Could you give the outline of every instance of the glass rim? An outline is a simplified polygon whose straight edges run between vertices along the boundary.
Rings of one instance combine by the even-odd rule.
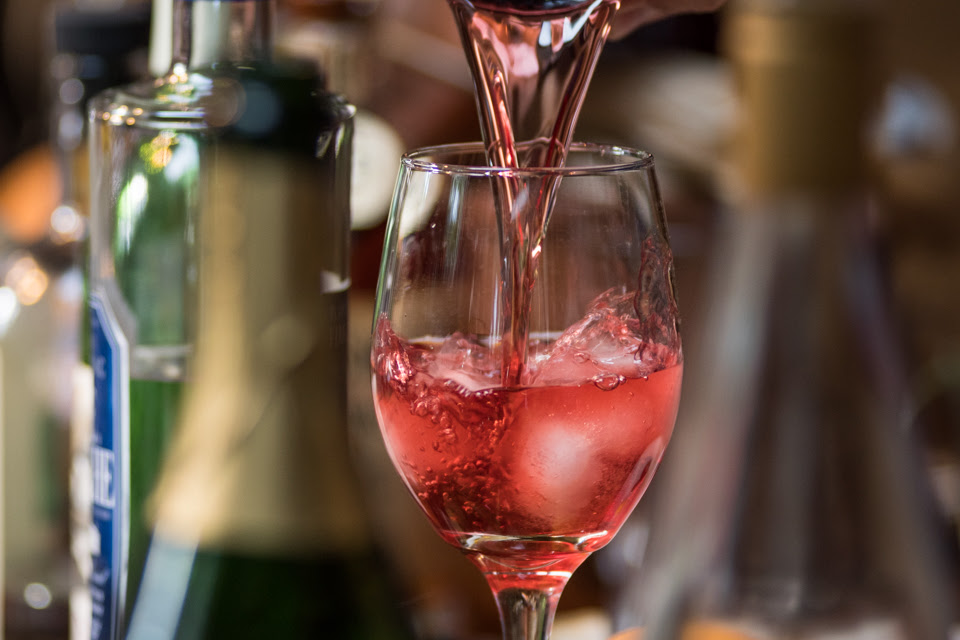
[[[481,141],[435,145],[411,150],[402,155],[401,164],[404,168],[416,171],[456,176],[487,177],[493,176],[522,177],[594,175],[654,169],[654,156],[649,152],[621,145],[598,143],[577,142],[570,145],[570,153],[597,152],[609,156],[611,160],[582,165],[551,167],[506,167],[481,164],[463,164],[438,160],[436,156],[450,156],[472,153],[484,158],[486,147]],[[522,143],[520,147],[528,146],[532,143]],[[613,157],[622,160],[614,162]]]

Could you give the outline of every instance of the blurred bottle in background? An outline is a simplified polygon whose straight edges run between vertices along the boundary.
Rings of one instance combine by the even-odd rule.
[[[62,158],[62,174],[64,186],[63,202],[85,217],[89,214],[89,149],[87,145],[87,107],[91,98],[105,89],[125,84],[146,75],[146,60],[150,23],[150,4],[141,2],[136,4],[105,7],[94,4],[89,6],[69,4],[58,5],[54,12],[54,54],[50,63],[50,73],[52,78],[51,105],[53,124],[53,141]]]
[[[91,297],[97,420],[94,431],[94,520],[101,533],[93,571],[93,637],[123,637],[136,601],[129,637],[321,637],[326,631],[338,637],[403,638],[401,598],[389,596],[389,569],[380,563],[365,526],[346,445],[346,293],[348,285],[350,171],[354,108],[325,90],[317,65],[273,55],[274,10],[271,0],[205,1],[176,0],[170,6],[173,29],[170,70],[162,78],[105,93],[94,104],[92,137],[94,189]],[[150,540],[148,500],[165,457],[170,470],[156,501],[157,534]],[[181,413],[181,399],[196,385],[183,428],[168,459],[163,452]],[[200,348],[195,384],[192,369],[194,343]]]
[[[75,363],[78,356],[83,289],[78,251],[85,234],[86,152],[82,111],[91,93],[136,72],[126,55],[138,48],[135,22],[125,9],[106,13],[59,4],[33,37],[45,47],[41,57],[49,72],[42,75],[49,107],[39,111],[53,119],[49,140],[18,156],[0,179],[0,208],[3,212],[3,247],[0,252],[3,305],[2,363],[4,371],[0,400],[3,418],[4,504],[5,638],[66,637],[68,626],[68,598],[78,578],[70,560],[68,526],[71,505],[68,488],[76,410]]]
[[[195,80],[209,77],[223,88],[205,115],[210,124],[202,141],[199,165],[201,190],[197,234],[200,242],[197,356],[182,418],[155,495],[155,528],[141,590],[135,606],[128,638],[344,638],[398,640],[409,637],[401,608],[402,596],[392,591],[389,570],[375,550],[347,441],[347,308],[350,183],[353,107],[324,90],[311,65],[299,76],[261,59],[240,66],[220,64],[196,71]],[[256,109],[258,92],[268,92],[282,113],[269,128],[252,135],[248,128],[265,114]],[[268,3],[258,2],[257,19],[269,20]],[[222,110],[232,118],[214,119]]]
[[[146,75],[146,60],[150,22],[150,7],[148,2],[118,7],[86,6],[67,4],[57,6],[54,15],[55,54],[51,60],[53,139],[56,146],[64,189],[61,203],[53,212],[52,223],[73,235],[75,276],[80,278],[84,300],[87,294],[89,258],[87,240],[90,206],[89,189],[90,185],[87,110],[90,100],[107,88],[124,84]],[[70,598],[70,638],[90,638],[91,601],[87,585],[91,575],[93,548],[98,542],[92,523],[92,474],[89,455],[93,428],[93,373],[90,364],[90,326],[87,304],[80,304],[75,359],[71,374],[72,390],[69,438],[69,537],[74,566]]]
[[[912,390],[916,399],[914,422],[924,435],[928,462],[938,496],[953,523],[960,541],[960,300],[952,294],[960,268],[960,181],[955,178],[960,174],[960,80],[952,64],[960,51],[960,44],[950,26],[960,20],[960,5],[927,2],[921,3],[887,2],[882,5],[885,19],[890,25],[886,45],[899,66],[886,89],[883,112],[874,134],[873,149],[880,163],[879,182],[883,194],[888,231],[886,257],[898,316],[906,330]]]
[[[878,217],[870,193],[865,140],[881,82],[875,51],[876,5],[859,2],[741,0],[731,6],[724,31],[740,99],[738,138],[727,192],[728,212],[720,229],[700,346],[701,363],[691,371],[685,406],[660,489],[648,556],[620,605],[621,625],[646,626],[645,638],[716,636],[756,638],[946,638],[955,619],[957,554],[932,494],[920,453],[921,435],[913,424],[908,383],[876,237]]]
[[[177,413],[192,344],[196,288],[196,237],[199,146],[204,124],[187,66],[193,61],[189,57],[163,77],[109,90],[91,101],[89,127],[91,163],[89,308],[94,394],[88,487],[92,504],[92,526],[82,550],[89,553],[89,610],[75,615],[85,637],[111,639],[123,637],[146,557],[149,535],[144,513]],[[194,27],[225,58],[252,53],[232,50],[215,13],[209,11],[196,23],[186,23],[187,38]]]
[[[72,364],[76,353],[77,321],[82,298],[80,277],[72,268],[69,238],[59,245],[56,230],[49,226],[41,236],[26,240],[6,228],[0,231],[0,413],[2,510],[4,638],[56,637],[66,631],[67,601],[71,578],[67,532],[67,444],[70,413]],[[0,210],[20,221],[36,214],[45,224],[60,192],[56,158],[48,148],[39,148],[20,156],[0,177]],[[46,190],[53,201],[36,210],[32,189]]]

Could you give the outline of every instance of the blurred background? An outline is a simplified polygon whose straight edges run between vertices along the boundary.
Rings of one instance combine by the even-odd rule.
[[[85,517],[71,508],[70,478],[81,487],[85,472],[82,447],[90,401],[89,374],[76,365],[81,348],[82,261],[86,189],[83,104],[97,90],[164,69],[164,48],[148,44],[165,40],[156,17],[170,6],[105,0],[0,0],[0,451],[0,540],[3,550],[3,633],[9,640],[69,637],[69,600],[78,583],[78,569],[71,557],[70,520]],[[496,638],[499,632],[495,606],[479,573],[431,531],[386,460],[369,397],[369,330],[384,224],[401,152],[414,147],[480,137],[469,72],[445,0],[282,0],[277,40],[284,53],[319,60],[332,86],[359,107],[354,165],[351,411],[358,461],[369,490],[370,506],[391,549],[413,615],[423,639]],[[917,414],[926,470],[944,514],[960,523],[960,144],[959,3],[946,0],[876,0],[880,40],[876,63],[881,78],[869,130],[870,174],[885,274]],[[734,149],[738,104],[734,73],[721,40],[727,10],[713,15],[677,16],[643,28],[605,47],[575,137],[645,148],[655,153],[676,262],[687,362],[696,363],[715,230],[727,207],[725,181]],[[623,581],[641,564],[648,528],[646,499],[616,542],[576,573],[562,599],[555,638],[608,638]]]

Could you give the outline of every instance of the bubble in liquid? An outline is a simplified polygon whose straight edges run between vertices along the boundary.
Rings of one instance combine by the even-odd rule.
[[[623,376],[611,373],[605,373],[595,376],[592,380],[593,384],[598,388],[604,391],[610,391],[615,389],[623,383],[625,379]]]

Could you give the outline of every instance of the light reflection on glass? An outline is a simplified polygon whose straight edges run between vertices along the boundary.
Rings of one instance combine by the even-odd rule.
[[[184,177],[189,174],[196,174],[199,161],[199,148],[195,139],[188,136],[181,136],[176,139],[174,143],[176,150],[168,160],[164,168],[164,176],[166,180],[172,183],[177,183]]]
[[[0,339],[4,336],[18,316],[20,309],[20,305],[16,293],[9,287],[3,285],[0,289]]]
[[[121,124],[129,109],[126,105],[119,105],[110,112],[104,114],[104,119],[108,119],[111,124],[115,125],[119,125]]]
[[[140,217],[146,209],[148,193],[148,180],[143,174],[137,173],[129,180],[120,193],[117,203],[117,233],[115,241],[121,251],[125,253],[130,246]]]
[[[175,133],[168,131],[163,131],[148,142],[141,145],[139,152],[141,158],[146,165],[147,169],[150,173],[158,173],[170,162],[173,156],[173,149],[179,144],[178,137]]]

